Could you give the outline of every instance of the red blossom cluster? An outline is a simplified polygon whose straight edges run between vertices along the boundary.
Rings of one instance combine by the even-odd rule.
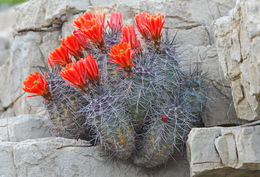
[[[61,40],[61,45],[48,55],[48,65],[53,72],[60,72],[60,75],[68,82],[67,84],[75,86],[83,90],[87,88],[90,83],[96,85],[99,83],[100,77],[97,63],[93,56],[86,56],[84,59],[84,52],[93,46],[97,47],[101,52],[105,52],[111,57],[110,62],[120,65],[117,69],[122,68],[127,73],[131,73],[134,65],[133,63],[133,59],[136,53],[142,51],[140,41],[139,41],[133,24],[123,26],[122,19],[122,13],[112,12],[109,20],[105,26],[106,13],[95,13],[87,12],[75,19],[73,24],[77,29],[72,32],[74,33]],[[165,21],[165,17],[163,18],[161,14],[151,15],[145,12],[143,12],[136,15],[135,20],[137,28],[143,39],[151,41],[155,43],[159,43],[162,35],[162,28]],[[24,91],[36,94],[29,96],[42,96],[46,99],[49,99],[50,93],[48,90],[46,79],[46,72],[43,79],[37,71],[35,74],[30,74],[28,78],[24,82]],[[106,52],[105,35],[106,29],[108,27],[113,34],[121,34],[121,42],[118,44],[111,47],[110,52]]]

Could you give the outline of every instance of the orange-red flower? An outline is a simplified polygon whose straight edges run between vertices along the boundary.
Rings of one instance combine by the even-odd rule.
[[[78,42],[81,46],[83,48],[87,50],[88,50],[90,46],[90,42],[89,41],[80,30],[74,30],[73,33],[76,38]]]
[[[83,65],[84,70],[83,71],[84,75],[88,78],[89,81],[93,83],[98,82],[100,78],[99,73],[98,66],[96,61],[93,56],[86,56],[85,58],[80,60],[79,62],[82,66]]]
[[[131,46],[124,42],[122,42],[117,45],[112,46],[110,49],[110,52],[112,52],[107,54],[113,59],[108,59],[110,62],[115,63],[121,66],[116,69],[122,68],[126,71],[131,71],[132,66],[134,65],[132,61],[133,58],[136,52],[136,51],[131,54]]]
[[[84,90],[87,86],[87,82],[83,72],[83,70],[82,65],[81,67],[77,61],[77,64],[74,60],[74,62],[67,65],[66,66],[61,72],[60,75],[66,80],[72,84],[68,84],[68,85],[72,85]]]
[[[103,13],[95,13],[94,16],[98,23],[104,27],[105,23],[106,15],[105,13],[101,14]]]
[[[151,39],[152,41],[156,42],[160,41],[162,34],[162,29],[165,22],[165,18],[167,17],[162,18],[162,15],[159,13],[155,15],[150,16],[150,14],[143,12],[135,16],[135,18],[136,24],[139,31],[143,37],[143,38],[147,40]]]
[[[81,16],[77,18],[74,22],[74,26],[75,26],[90,40],[94,43],[97,44],[104,44],[103,37],[103,32],[105,20],[106,13],[100,14],[93,14],[90,12],[86,12]]]
[[[53,69],[58,66],[65,66],[67,64],[71,63],[71,60],[69,56],[67,48],[62,45],[60,47],[55,49],[54,51],[49,54],[48,59],[48,63],[49,67]]]
[[[132,24],[130,25],[125,25],[122,30],[121,42],[122,41],[128,43],[130,45],[131,49],[134,49],[135,50],[140,48],[141,46],[140,42],[137,38],[137,36],[135,32],[134,26]]]
[[[81,28],[81,30],[86,37],[92,42],[95,44],[102,44],[102,45],[104,44],[103,33],[103,26],[99,24],[95,18],[92,18],[92,19],[85,22],[84,27]]]
[[[90,12],[85,12],[85,13],[77,18],[76,19],[76,20],[72,21],[75,23],[72,25],[78,28],[81,29],[81,27],[84,25],[85,21],[90,20],[95,16]]]
[[[107,21],[107,23],[110,28],[112,32],[113,33],[115,34],[121,32],[123,24],[122,21],[122,14],[121,12],[117,13],[118,12],[112,12],[110,17],[110,21]]]
[[[82,48],[75,36],[73,34],[69,36],[68,36],[65,38],[61,39],[62,45],[68,49],[69,54],[70,54],[76,58],[77,59],[78,59],[83,56]]]
[[[46,99],[48,99],[50,95],[50,92],[48,90],[46,78],[47,75],[45,71],[44,76],[44,80],[38,72],[36,72],[33,74],[31,73],[24,82],[24,86],[23,90],[26,92],[35,94],[34,95],[30,95],[27,97],[42,96]]]
[[[147,17],[148,19],[150,15],[148,13],[144,12],[143,12],[141,13],[140,13],[135,16],[135,20],[137,28],[140,33],[145,40],[148,40],[149,38],[149,32],[146,26],[147,22]]]
[[[85,90],[86,87],[87,89],[88,84],[86,79],[93,83],[99,81],[99,75],[98,68],[97,64],[95,60],[92,56],[89,56],[84,59],[81,58],[79,61],[68,64],[61,72],[60,75],[66,80],[72,84],[68,84],[71,85],[75,86],[83,90]]]
[[[83,27],[84,27],[84,23],[89,20],[92,20],[90,19],[95,18],[100,25],[104,26],[105,22],[106,15],[104,12],[103,14],[99,13],[92,14],[91,12],[85,12],[85,13],[74,20],[74,22],[73,26],[74,26],[80,29]]]

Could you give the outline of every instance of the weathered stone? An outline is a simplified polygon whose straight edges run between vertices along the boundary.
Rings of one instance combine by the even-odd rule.
[[[0,172],[1,176],[6,177],[13,177],[17,176],[14,164],[13,149],[13,143],[9,142],[4,142],[6,143],[0,142],[0,153],[1,159]]]
[[[86,10],[89,4],[89,1],[73,0],[54,0],[56,1],[50,0],[32,0],[30,1],[25,3],[17,7],[16,20],[17,22],[15,27],[16,31],[26,31],[30,30],[39,31],[49,29],[47,30],[52,29],[60,26],[66,19],[66,15],[68,15],[74,13],[78,13]]]
[[[10,8],[0,11],[0,20],[1,18],[0,25],[0,66],[4,64],[8,59],[9,55],[9,51],[10,43],[12,40],[11,34],[12,28],[12,27],[15,23],[15,20],[13,16],[14,14],[14,10],[13,8]]]
[[[252,124],[247,124],[243,126],[236,127],[232,127],[198,128],[192,129],[189,135],[188,142],[187,140],[188,157],[190,165],[190,172],[192,177],[205,177],[212,176],[216,175],[220,177],[228,176],[243,177],[260,176],[260,151],[259,153],[260,144],[258,140],[260,137],[260,127],[259,122]]]
[[[227,134],[216,138],[215,141],[215,145],[216,149],[219,154],[221,160],[224,166],[225,165],[231,165],[231,166],[237,163],[237,160],[236,151],[233,150],[237,148],[236,147],[234,136],[233,134]]]
[[[37,71],[42,73],[46,70],[47,64],[47,58],[49,53],[59,45],[60,31],[46,32],[29,32],[24,32],[23,35],[16,36],[13,42],[10,53],[11,54],[10,58],[4,65],[0,67],[0,72],[3,77],[0,77],[0,82],[2,83],[0,86],[1,92],[0,96],[0,100],[2,107],[7,108],[13,105],[15,115],[23,114],[28,113],[34,113],[38,112],[42,110],[42,100],[38,98],[31,98],[29,99],[24,96],[23,86],[23,82],[29,74]]]
[[[17,176],[20,177],[26,176],[27,177],[46,177],[44,176],[53,177],[60,176],[69,177],[76,176],[81,177],[85,176],[106,177],[111,177],[109,176],[118,177],[154,177],[159,176],[163,177],[174,176],[188,177],[189,171],[181,169],[183,168],[187,169],[187,164],[184,160],[177,162],[179,163],[173,162],[166,167],[159,168],[152,170],[145,170],[124,162],[113,162],[106,158],[100,156],[98,149],[95,147],[89,147],[88,143],[84,141],[79,141],[60,138],[44,138],[42,139],[38,139],[23,141],[18,143],[0,142],[0,153],[1,157],[0,164],[0,174],[9,177]]]
[[[1,37],[0,38],[0,42],[1,40],[0,47],[0,51],[9,49],[9,42],[7,38]]]
[[[67,21],[63,23],[62,27],[61,32],[63,38],[68,36],[71,35],[76,28],[77,27],[72,26],[73,22],[78,16],[84,14],[82,13],[68,17]]]
[[[0,141],[7,141],[9,139],[8,130],[8,122],[6,118],[2,119],[0,119]]]
[[[33,97],[29,98],[26,96],[30,94],[28,93],[29,94],[24,94],[16,100],[12,106],[13,113],[14,115],[29,114],[37,114],[44,115],[45,112],[46,114],[46,110],[43,104],[44,100],[43,98],[39,97]],[[21,87],[23,86],[22,84]]]
[[[49,137],[51,136],[49,131],[48,124],[49,126],[48,118],[43,116],[33,115],[19,115],[21,116],[13,117],[8,117],[1,119],[0,120],[0,140],[3,141],[23,141],[23,140],[36,138]]]
[[[22,141],[28,139],[40,138],[45,137],[51,137],[48,126],[49,122],[47,121],[49,121],[48,117],[39,116],[35,115],[21,115],[16,117],[11,117],[7,118],[8,120],[8,129],[9,141]]]
[[[216,45],[218,50],[219,60],[226,78],[231,84],[232,93],[236,111],[239,118],[249,120],[255,120],[260,119],[260,107],[259,103],[260,89],[260,83],[258,77],[260,70],[259,68],[260,34],[259,26],[260,18],[259,14],[260,2],[256,0],[249,1],[243,0],[238,0],[235,8],[231,11],[229,16],[223,17],[216,21],[215,26]]]
[[[10,108],[4,109],[1,111],[0,112],[0,119],[7,117],[11,117],[15,116],[14,111],[12,107],[8,107]]]
[[[6,8],[3,10],[0,9],[0,20],[1,18],[0,25],[0,38],[4,38],[8,40],[10,42],[12,41],[12,37],[13,27],[14,26],[16,21],[15,18],[15,14],[16,12],[14,7],[8,7],[10,8]]]
[[[41,57],[41,53],[37,45],[41,42],[41,38],[39,34],[31,32],[29,32],[25,35],[21,36],[17,36],[14,40],[11,50],[11,54],[9,62],[5,63],[0,69],[0,73],[4,75],[0,79],[1,84],[0,86],[1,92],[0,97],[3,107],[7,107],[23,94],[22,88],[23,81],[31,71],[35,71],[40,67],[45,67]]]
[[[9,55],[9,50],[3,50],[1,51],[0,49],[0,66],[4,64],[8,59]]]

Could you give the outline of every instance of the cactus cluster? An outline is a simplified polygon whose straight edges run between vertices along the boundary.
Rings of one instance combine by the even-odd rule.
[[[63,39],[61,46],[50,53],[48,60],[49,69],[43,80],[38,73],[32,74],[24,81],[26,91],[45,98],[45,104],[53,124],[52,130],[56,135],[71,138],[88,140],[94,145],[99,146],[102,152],[114,158],[131,161],[137,165],[149,168],[165,164],[175,151],[181,153],[188,134],[191,128],[199,124],[201,115],[207,100],[206,85],[201,73],[197,68],[191,71],[186,71],[181,67],[174,38],[170,39],[167,31],[162,31],[165,20],[161,14],[153,15],[143,12],[136,15],[135,19],[137,28],[143,39],[143,45],[139,41],[133,25],[122,25],[122,13],[111,12],[110,20],[105,25],[105,13],[101,14],[87,12],[74,21],[74,26],[78,28],[73,34]]]

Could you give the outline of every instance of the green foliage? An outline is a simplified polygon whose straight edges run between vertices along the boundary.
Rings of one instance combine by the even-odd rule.
[[[21,3],[26,1],[28,0],[0,0],[0,4],[7,4],[11,5]]]

